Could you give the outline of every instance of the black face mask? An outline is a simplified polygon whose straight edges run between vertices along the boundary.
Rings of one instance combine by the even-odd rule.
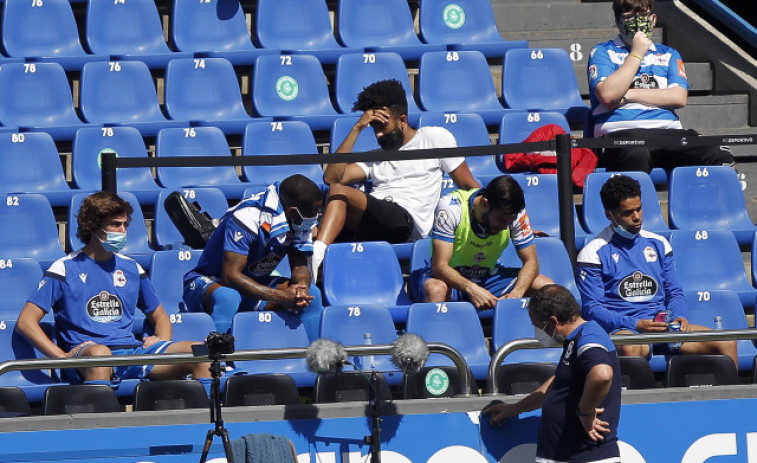
[[[384,135],[377,139],[378,144],[385,150],[397,150],[402,146],[404,137],[402,132],[398,127],[396,129]]]

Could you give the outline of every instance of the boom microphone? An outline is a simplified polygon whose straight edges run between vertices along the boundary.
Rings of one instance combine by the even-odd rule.
[[[311,344],[307,349],[306,354],[306,361],[308,369],[316,374],[325,373],[341,369],[343,365],[347,363],[347,355],[343,345],[332,340],[326,339],[318,339]]]
[[[408,333],[397,338],[392,345],[392,362],[403,371],[410,369],[419,369],[424,365],[429,356],[429,352],[427,344],[419,335]]]

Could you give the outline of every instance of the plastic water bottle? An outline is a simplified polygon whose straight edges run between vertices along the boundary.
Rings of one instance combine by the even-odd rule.
[[[375,369],[375,360],[373,355],[369,355],[371,356],[367,356],[367,369],[371,370]],[[370,332],[365,332],[364,335],[364,344],[367,345],[372,345],[372,336]]]
[[[722,330],[723,328],[722,320],[722,316],[718,315],[714,316],[715,330]]]

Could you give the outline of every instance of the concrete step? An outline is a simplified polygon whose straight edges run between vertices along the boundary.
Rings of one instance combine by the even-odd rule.
[[[749,97],[745,94],[728,95],[690,96],[686,107],[677,111],[684,127],[705,130],[719,129],[726,134],[731,129],[748,128],[748,111]]]

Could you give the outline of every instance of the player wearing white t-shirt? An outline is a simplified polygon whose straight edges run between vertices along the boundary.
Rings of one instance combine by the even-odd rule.
[[[443,172],[447,172],[459,188],[468,189],[480,186],[471,173],[463,157],[439,159],[405,160],[328,164],[324,173],[324,181],[329,184],[328,203],[313,249],[313,274],[315,275],[328,245],[335,241],[385,241],[396,243],[411,241],[427,236],[433,224],[433,213],[440,195]],[[454,136],[444,128],[436,127],[413,128],[408,124],[406,95],[401,83],[395,80],[378,81],[365,88],[360,94],[352,110],[364,112],[336,151],[341,154],[351,152],[360,133],[370,126],[374,130],[379,146],[388,151],[457,147]],[[369,195],[348,185],[367,180],[373,181],[373,189]]]

